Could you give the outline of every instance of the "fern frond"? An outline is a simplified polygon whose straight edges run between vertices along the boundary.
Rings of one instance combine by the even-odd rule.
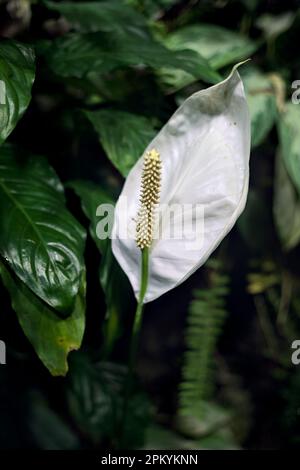
[[[213,383],[212,376],[213,356],[215,351],[216,343],[222,330],[223,323],[226,317],[226,297],[228,293],[228,289],[229,277],[217,271],[216,266],[210,275],[210,283],[209,287],[203,290],[198,289],[193,293],[194,297],[190,305],[188,314],[186,331],[185,335],[186,349],[183,360],[182,379],[179,388],[179,404],[178,413],[181,415],[187,415],[201,417],[201,410],[203,402],[208,399],[212,391]]]

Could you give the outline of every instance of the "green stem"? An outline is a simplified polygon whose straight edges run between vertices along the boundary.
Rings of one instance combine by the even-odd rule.
[[[138,302],[133,324],[131,338],[129,355],[128,372],[126,380],[125,389],[124,403],[123,414],[123,418],[121,426],[121,442],[123,440],[128,411],[128,407],[130,395],[132,389],[132,385],[134,373],[134,367],[136,359],[138,347],[139,337],[142,322],[143,312],[144,299],[147,289],[148,282],[149,264],[149,252],[148,248],[141,249],[141,271],[140,290]]]
[[[142,322],[144,299],[147,289],[148,281],[149,259],[149,252],[148,248],[144,248],[141,252],[142,253],[141,272],[141,277],[139,298],[133,324],[132,334],[130,347],[129,362],[129,374],[132,375],[133,373],[134,365],[137,353],[138,346],[139,334]]]

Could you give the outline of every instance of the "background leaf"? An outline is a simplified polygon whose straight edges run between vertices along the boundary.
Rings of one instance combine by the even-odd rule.
[[[47,7],[60,13],[71,23],[74,28],[83,32],[91,32],[100,31],[109,32],[119,30],[146,29],[147,25],[146,19],[133,8],[118,0],[108,0],[110,1],[92,2],[80,2],[76,3],[68,2],[60,2],[58,3],[47,1],[45,3]]]
[[[85,276],[82,275],[80,290],[76,298],[74,308],[70,316],[65,319],[60,319],[51,308],[50,308],[40,299],[36,296],[2,264],[0,264],[0,269],[2,280],[11,297],[12,306],[17,314],[18,320],[25,334],[35,350],[37,355],[53,376],[64,375],[68,372],[67,356],[71,350],[79,349],[82,341],[85,325]]]
[[[106,356],[110,352],[116,339],[120,333],[120,320],[123,313],[127,310],[130,305],[130,300],[131,288],[127,277],[117,262],[111,250],[111,242],[110,238],[102,240],[97,236],[97,225],[101,218],[97,214],[97,209],[100,204],[109,204],[114,205],[114,201],[111,195],[106,191],[102,190],[99,186],[87,181],[78,181],[69,182],[69,187],[71,187],[80,198],[83,211],[90,221],[90,233],[102,256],[99,271],[99,277],[101,285],[105,294],[105,300],[107,308],[106,318],[106,322],[104,326],[104,351]]]
[[[176,51],[180,49],[187,49],[195,52],[207,60],[213,69],[217,70],[223,67],[247,58],[256,50],[257,46],[252,40],[233,31],[211,24],[194,24],[178,29],[173,33],[169,34],[166,38],[165,42],[166,46],[172,50]]]
[[[0,253],[20,279],[37,295],[50,305],[63,314],[68,314],[73,310],[75,299],[78,293],[84,268],[83,254],[85,241],[85,232],[74,217],[66,209],[62,186],[53,170],[43,157],[30,157],[9,146],[1,149],[0,161]]]
[[[298,191],[300,195],[300,135],[298,126],[300,121],[300,106],[290,103],[286,105],[285,112],[281,113],[278,119],[278,129],[280,144],[280,149],[284,162],[285,166],[290,177]]]
[[[55,413],[43,394],[33,390],[29,394],[29,398],[30,404],[28,412],[29,417],[28,422],[29,426],[29,430],[34,440],[42,450],[71,450],[78,449],[80,446],[78,437],[58,413]]]
[[[287,11],[283,13],[278,15],[267,14],[267,13],[262,15],[258,18],[256,22],[256,26],[262,30],[266,39],[274,39],[278,36],[286,31],[291,27],[296,15],[296,13],[292,11]]]
[[[177,91],[186,86],[191,84],[200,79],[204,80],[205,82],[214,84],[222,80],[222,76],[218,72],[214,71],[207,60],[197,53],[197,59],[199,68],[197,74],[192,75],[184,71],[184,70],[165,67],[159,70],[159,75],[161,82],[169,87],[171,92]]]
[[[278,234],[284,249],[289,250],[297,246],[300,240],[300,197],[287,172],[281,155],[278,153],[276,160],[276,166],[274,184],[274,207],[273,205],[274,218]]]
[[[0,144],[4,142],[16,125],[19,119],[23,114],[28,106],[31,98],[31,90],[35,75],[34,53],[32,48],[23,44],[16,42],[3,39],[0,43]]]
[[[116,443],[120,439],[121,423],[123,412],[123,403],[127,368],[118,364],[107,362],[93,362],[86,356],[82,354],[76,354],[72,359],[67,391],[67,398],[70,411],[77,425],[96,444],[110,437]],[[128,419],[127,425],[124,431],[125,437],[123,441],[127,449],[144,444],[145,426],[149,418],[148,402],[143,393],[135,388],[129,402]]]
[[[255,69],[251,68],[249,72],[244,75],[242,73],[251,119],[251,144],[253,148],[261,144],[275,123],[277,112],[276,101],[271,82],[267,77]]]
[[[56,74],[67,77],[71,76],[81,78],[90,72],[107,73],[117,68],[128,66],[147,66],[155,69],[159,69],[163,67],[181,69],[198,78],[203,71],[203,64],[199,63],[199,56],[196,52],[189,50],[181,50],[171,51],[150,37],[146,36],[135,31],[127,31],[126,36],[121,32],[107,33],[101,32],[82,34],[72,34],[58,39],[52,44],[45,48],[44,52],[47,62],[50,67]]]
[[[102,109],[104,110],[85,112],[86,115],[93,125],[99,136],[100,141],[110,160],[125,178],[133,166],[143,153],[145,148],[154,137],[156,133],[150,120],[145,117],[122,111]]]

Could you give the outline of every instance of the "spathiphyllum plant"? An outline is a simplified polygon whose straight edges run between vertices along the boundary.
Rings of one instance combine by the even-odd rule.
[[[114,457],[114,449],[155,451],[159,463],[193,463],[194,450],[255,448],[298,448],[300,440],[300,425],[296,419],[300,404],[300,264],[296,262],[300,252],[300,57],[292,42],[300,33],[300,2],[256,1],[104,0],[0,0],[0,449],[20,448],[70,450],[96,449],[101,464],[135,464],[140,458]],[[188,460],[176,460],[182,450],[191,450]],[[248,192],[250,143],[251,147],[251,179]],[[275,414],[268,397],[277,405]]]
[[[248,167],[250,151],[250,122],[247,103],[241,79],[236,66],[229,76],[219,84],[193,94],[183,103],[149,145],[129,174],[116,206],[112,242],[113,253],[130,280],[137,299],[143,303],[152,301],[184,281],[204,263],[230,230],[245,207],[248,189],[249,171]],[[141,268],[142,260],[146,263],[149,253],[149,268],[147,289],[142,289]],[[179,211],[174,211],[174,217],[164,217],[168,208],[183,208],[178,218]],[[188,242],[195,238],[197,226],[203,233],[198,244]],[[184,236],[171,236],[175,232]],[[204,220],[197,221],[197,214]],[[158,210],[159,206],[163,206],[162,211]],[[124,200],[127,208],[124,212]],[[131,230],[134,223],[136,230]]]
[[[242,81],[235,67],[227,78],[219,84],[198,92],[187,98],[146,149],[129,174],[115,209],[115,218],[112,236],[112,248],[115,256],[131,282],[138,304],[134,324],[130,358],[131,366],[136,352],[138,332],[140,328],[143,304],[152,301],[184,281],[204,263],[234,225],[245,206],[248,191],[250,143],[250,119]]]

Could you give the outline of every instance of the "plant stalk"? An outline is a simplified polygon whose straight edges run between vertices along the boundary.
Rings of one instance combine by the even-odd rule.
[[[128,368],[128,371],[126,379],[125,388],[124,404],[121,428],[121,443],[122,443],[126,429],[126,424],[128,413],[128,408],[129,400],[132,388],[134,373],[134,368],[136,360],[143,314],[144,298],[147,290],[149,270],[149,248],[145,248],[141,250],[141,271],[140,290],[139,297],[133,323],[130,345]]]

